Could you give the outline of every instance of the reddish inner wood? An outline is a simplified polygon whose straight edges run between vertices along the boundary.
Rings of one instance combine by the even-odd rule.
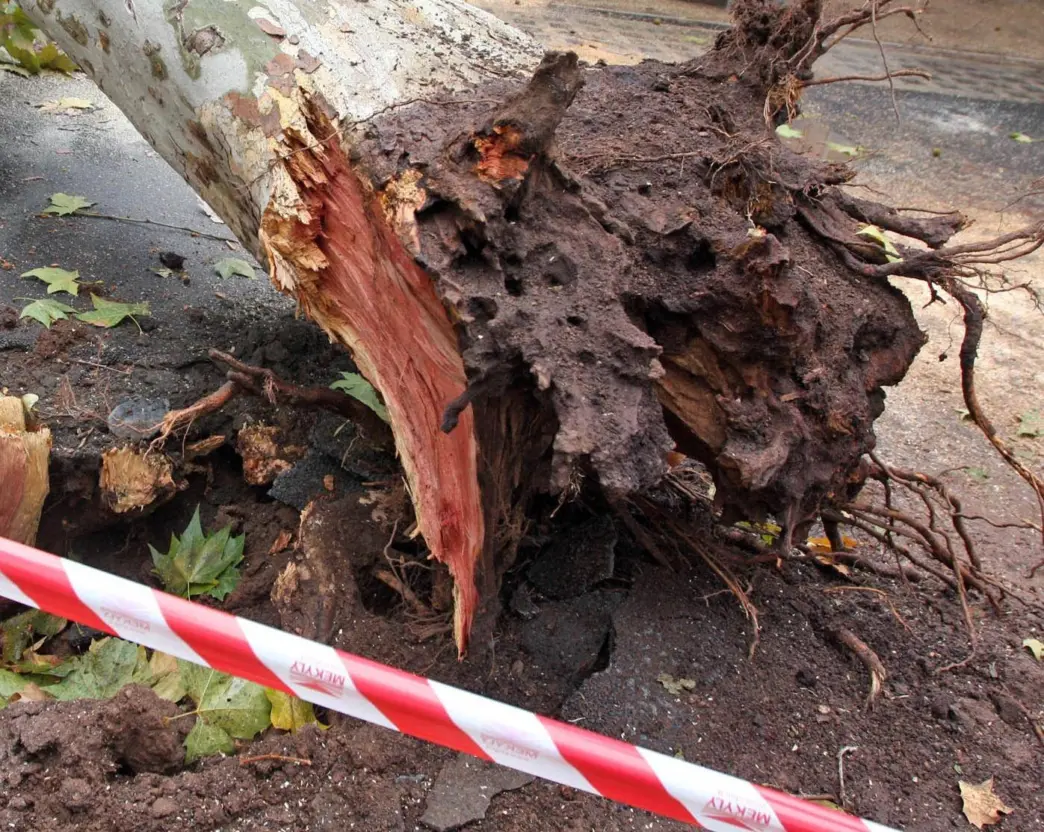
[[[454,329],[428,275],[414,261],[387,222],[376,198],[366,192],[336,147],[321,158],[327,180],[319,195],[322,226],[315,242],[330,261],[316,285],[306,290],[321,297],[302,298],[315,312],[322,325],[347,341],[362,372],[378,387],[387,404],[398,449],[405,468],[421,531],[433,556],[447,564],[455,580],[455,636],[463,652],[477,604],[474,569],[484,543],[484,523],[477,475],[476,446],[472,409],[467,409],[450,435],[439,430],[445,406],[465,390],[466,379]]]

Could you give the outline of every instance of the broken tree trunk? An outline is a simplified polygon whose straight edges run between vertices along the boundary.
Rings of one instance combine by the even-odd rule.
[[[480,600],[492,601],[525,527],[530,499],[539,492],[568,493],[591,481],[614,499],[644,488],[663,474],[673,445],[708,464],[726,516],[777,514],[789,534],[809,521],[825,498],[844,491],[860,457],[874,446],[872,424],[883,408],[882,386],[899,382],[923,341],[906,299],[886,278],[904,272],[858,230],[870,221],[941,250],[910,249],[915,275],[939,284],[952,279],[965,253],[940,248],[965,222],[958,214],[920,221],[847,196],[838,189],[852,173],[792,154],[774,140],[771,120],[792,107],[831,26],[818,24],[819,2],[782,8],[770,0],[737,2],[743,27],[722,36],[707,58],[691,65],[582,69],[573,54],[546,55],[516,30],[457,0],[424,0],[404,6],[388,0],[271,0],[265,5],[220,0],[180,0],[162,5],[115,0],[35,0],[27,9],[269,268],[274,283],[347,348],[386,402],[420,528],[433,556],[447,563],[455,581],[455,635],[463,651]]]

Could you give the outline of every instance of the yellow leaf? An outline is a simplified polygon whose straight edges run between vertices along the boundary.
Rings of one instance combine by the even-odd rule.
[[[1013,810],[1002,802],[993,791],[994,778],[992,777],[980,784],[971,784],[964,781],[958,781],[963,804],[963,812],[970,823],[978,829],[999,823],[1001,819],[1000,814],[1010,814]]]
[[[1030,651],[1038,662],[1044,660],[1044,643],[1037,639],[1033,638],[1027,638],[1023,640],[1022,645]]]
[[[312,705],[304,701],[283,692],[270,689],[266,689],[265,694],[272,706],[271,711],[271,722],[274,727],[281,730],[295,732],[305,725],[318,722]]]
[[[847,565],[837,563],[833,558],[828,555],[819,554],[815,556],[815,560],[822,565],[831,567],[836,571],[845,576],[849,576],[850,570]]]
[[[813,549],[828,552],[833,551],[829,540],[825,537],[812,537],[807,540],[807,544]],[[859,541],[846,536],[842,538],[843,547],[850,549],[860,546]]]

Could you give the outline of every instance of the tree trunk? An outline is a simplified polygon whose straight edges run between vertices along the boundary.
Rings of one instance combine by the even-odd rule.
[[[698,65],[581,69],[574,54],[541,55],[531,40],[490,16],[458,1],[271,0],[263,6],[224,0],[180,0],[160,5],[126,0],[34,0],[27,9],[270,269],[272,281],[347,349],[385,399],[422,534],[433,556],[447,563],[455,581],[455,635],[463,651],[480,601],[491,601],[521,537],[532,496],[594,482],[614,500],[642,489],[664,474],[668,450],[676,447],[708,464],[726,515],[778,515],[789,533],[807,523],[825,497],[843,491],[861,456],[873,447],[872,423],[883,407],[882,385],[899,382],[923,341],[907,302],[888,282],[884,249],[856,233],[869,220],[940,247],[964,222],[957,214],[915,224],[838,191],[851,172],[811,161],[781,148],[764,120],[778,109],[781,79],[793,79],[789,108],[816,50],[818,3],[782,10],[767,0],[747,0],[740,6],[771,10],[785,29],[756,22],[727,34]],[[911,269],[930,267],[911,254]]]

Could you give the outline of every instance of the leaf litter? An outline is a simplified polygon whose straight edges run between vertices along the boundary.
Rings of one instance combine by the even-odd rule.
[[[112,636],[94,640],[84,654],[63,658],[36,654],[49,639],[60,634],[68,624],[67,620],[36,610],[26,610],[0,623],[2,642],[0,676],[0,709],[20,699],[36,701],[56,700],[109,699],[129,684],[149,686],[157,696],[175,704],[188,700],[193,708],[173,718],[196,717],[195,724],[184,741],[186,765],[208,755],[235,752],[236,740],[250,740],[270,727],[293,732],[309,724],[319,724],[312,705],[290,695],[155,651],[150,656],[146,648]],[[30,659],[38,659],[37,672],[19,672],[16,668]]]

